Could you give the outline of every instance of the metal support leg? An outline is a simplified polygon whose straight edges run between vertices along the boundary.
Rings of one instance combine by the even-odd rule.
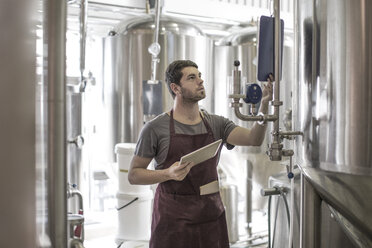
[[[314,188],[310,183],[305,177],[303,173],[301,173],[301,203],[300,226],[301,227],[300,234],[300,248],[316,248],[320,247],[320,231],[321,229],[320,225],[321,217],[321,199],[319,195]]]

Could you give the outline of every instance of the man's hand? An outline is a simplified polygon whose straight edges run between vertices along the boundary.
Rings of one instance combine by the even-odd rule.
[[[180,164],[179,165],[179,161],[177,161],[168,168],[168,170],[169,176],[171,180],[181,181],[186,177],[190,170],[194,165],[194,163],[192,162],[187,162]]]
[[[265,85],[264,83],[263,87],[264,86],[262,97],[262,100],[260,101],[267,103],[272,100],[273,91],[273,87],[272,83],[274,80],[274,78],[272,74],[269,74],[269,78],[267,80],[267,84]]]

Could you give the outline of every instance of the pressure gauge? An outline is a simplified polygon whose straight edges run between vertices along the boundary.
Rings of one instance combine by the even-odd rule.
[[[258,84],[254,83],[250,84],[247,84],[246,87],[246,98],[242,99],[247,103],[256,104],[260,102],[262,98],[262,92],[261,88]]]

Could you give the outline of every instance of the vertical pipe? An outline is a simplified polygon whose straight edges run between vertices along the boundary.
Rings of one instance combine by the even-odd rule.
[[[160,49],[161,49],[160,45],[158,42],[159,34],[159,30],[161,10],[161,0],[156,0],[155,9],[155,15],[154,19],[155,23],[155,27],[153,41],[152,45],[149,47],[149,51],[152,55],[151,70],[152,68],[151,78],[151,80],[154,84],[156,81],[157,63],[159,62],[158,55],[160,53]]]
[[[45,29],[44,37],[45,39],[44,44],[46,53],[44,59],[46,61],[44,71],[46,71],[46,80],[48,87],[48,105],[47,109],[48,117],[48,214],[48,220],[51,243],[53,248],[67,248],[67,214],[66,157],[66,123],[65,119],[66,91],[65,85],[66,57],[66,14],[67,8],[66,1],[51,0],[45,2],[45,17],[44,21]]]
[[[301,188],[300,225],[300,248],[316,248],[320,247],[321,211],[321,199],[311,184],[308,182],[303,173],[301,173]]]
[[[87,24],[87,14],[88,0],[81,0],[80,9],[80,65],[81,81],[84,81],[85,61],[86,44]]]
[[[280,53],[281,42],[280,11],[280,0],[275,0],[274,3],[275,28],[275,42],[274,46],[275,54],[274,59],[275,57],[275,81],[273,86],[274,96],[274,115],[278,118],[274,121],[273,126],[273,143],[280,143],[279,130],[279,110],[280,104],[279,106],[280,98],[280,64],[281,60],[279,59],[281,58]]]
[[[234,68],[232,73],[233,75],[233,94],[236,95],[240,94],[241,92],[241,71],[239,70],[240,62],[237,60],[235,60],[234,63]],[[239,98],[237,99],[234,98],[234,100],[238,100],[235,102],[239,102],[240,99]]]
[[[246,197],[246,217],[247,227],[247,231],[249,238],[252,234],[252,230],[251,226],[252,222],[252,183],[253,169],[253,165],[251,161],[249,160],[247,160],[247,178]]]
[[[160,18],[161,10],[161,3],[160,1],[162,0],[156,0],[155,11],[156,11],[155,14],[155,28],[154,39],[154,43],[158,43],[159,29]]]

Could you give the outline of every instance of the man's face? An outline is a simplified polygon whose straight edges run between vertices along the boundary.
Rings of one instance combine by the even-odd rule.
[[[206,96],[205,90],[203,84],[204,81],[201,78],[201,74],[197,68],[190,66],[191,67],[186,67],[182,69],[183,76],[182,77],[180,81],[181,94],[184,101],[191,102],[197,102],[200,100],[204,99]]]

